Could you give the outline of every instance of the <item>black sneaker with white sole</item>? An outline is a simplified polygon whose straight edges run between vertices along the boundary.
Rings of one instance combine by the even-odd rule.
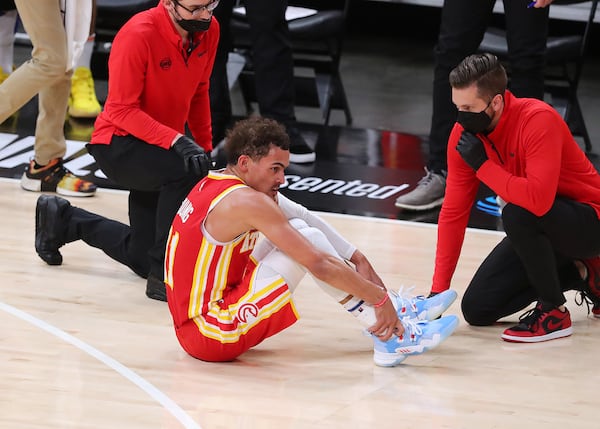
[[[292,125],[286,125],[286,130],[290,138],[290,162],[293,163],[303,164],[316,162],[316,152],[308,145],[298,129]]]

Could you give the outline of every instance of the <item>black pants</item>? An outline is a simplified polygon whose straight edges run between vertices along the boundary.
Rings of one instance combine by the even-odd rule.
[[[446,149],[450,132],[456,120],[457,111],[451,99],[451,88],[449,82],[449,74],[465,57],[476,52],[490,21],[495,0],[445,0],[443,5],[439,35],[434,52],[433,111],[430,131],[428,168],[433,171],[447,170]],[[511,72],[510,90],[517,96],[543,99],[544,85],[543,71],[545,63],[546,42],[548,30],[548,8],[527,8],[527,0],[504,0],[507,39]]]
[[[92,213],[77,207],[71,208],[66,237],[66,243],[81,239],[91,246],[101,249],[111,258],[127,266],[140,276],[146,278],[150,273],[162,280],[166,240],[171,223],[181,203],[199,178],[185,173],[182,159],[175,153],[147,143],[131,136],[114,136],[110,145],[94,144],[86,147],[108,178],[120,186],[129,189],[129,225]]]
[[[523,309],[534,301],[539,300],[558,306],[565,302],[563,291],[582,288],[583,282],[573,260],[593,257],[600,254],[600,221],[595,212],[590,206],[559,198],[555,202],[549,212],[539,217],[513,204],[509,204],[503,209],[502,218],[507,236],[493,250],[483,262],[475,274],[462,299],[462,313],[469,324],[482,326],[492,324],[501,318]]]
[[[245,0],[244,4],[249,25],[252,45],[252,61],[254,69],[255,89],[259,109],[262,116],[269,117],[283,123],[295,122],[295,96],[293,56],[288,26],[284,16],[288,4],[287,0]],[[214,13],[221,26],[221,35],[210,81],[211,112],[213,123],[213,144],[217,144],[224,136],[224,131],[231,118],[231,105],[226,70],[228,54],[232,47],[230,31],[229,30],[233,4],[233,0],[221,0]]]

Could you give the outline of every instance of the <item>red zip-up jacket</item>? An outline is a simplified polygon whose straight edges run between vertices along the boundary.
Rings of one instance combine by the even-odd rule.
[[[516,98],[507,90],[504,95],[505,105],[500,119],[494,130],[487,135],[478,134],[484,145],[488,160],[475,172],[462,158],[455,148],[464,129],[458,122],[453,127],[447,147],[448,173],[445,196],[438,222],[438,238],[432,287],[432,292],[440,292],[449,288],[461,250],[470,213],[481,181],[505,201],[521,207],[540,217],[549,211],[555,200],[559,196],[590,205],[600,218],[600,176],[572,136],[565,122],[551,106],[537,99]]]
[[[193,50],[188,54],[180,36],[162,2],[156,7],[136,14],[121,28],[114,39],[108,63],[109,75],[108,96],[103,110],[96,120],[90,144],[110,144],[113,135],[132,135],[148,143],[169,149],[177,133],[185,134],[186,121],[196,142],[208,152],[212,149],[211,120],[208,87],[219,36],[219,25],[214,17],[208,31],[194,35]]]

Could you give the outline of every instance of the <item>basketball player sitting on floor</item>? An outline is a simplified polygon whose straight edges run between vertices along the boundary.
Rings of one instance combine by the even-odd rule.
[[[453,314],[436,319],[456,299],[456,292],[449,290],[428,299],[422,297],[408,298],[387,290],[366,257],[323,220],[279,193],[279,188],[285,181],[284,170],[289,164],[289,138],[281,125],[270,119],[252,118],[238,122],[226,140],[227,167],[219,172],[212,172],[195,186],[181,206],[172,224],[167,244],[165,264],[165,278],[168,305],[173,318],[177,337],[184,350],[192,356],[205,361],[231,361],[260,342],[292,325],[299,318],[291,295],[307,271],[311,273],[320,287],[353,315],[371,333],[374,343],[374,362],[380,366],[396,366],[409,355],[420,354],[437,346],[455,330],[459,320]],[[267,238],[258,240],[261,232]]]

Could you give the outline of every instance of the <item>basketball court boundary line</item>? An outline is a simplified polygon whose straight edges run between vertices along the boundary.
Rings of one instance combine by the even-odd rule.
[[[313,213],[321,215],[340,218],[342,219],[347,218],[371,222],[396,224],[408,226],[415,226],[421,228],[437,228],[437,224],[415,221],[395,219],[392,219],[381,217],[356,215],[333,212],[327,212],[309,209]],[[467,227],[467,231],[485,234],[486,235],[505,235],[504,231],[491,230],[480,228]],[[111,193],[127,193],[127,190],[107,188],[98,188],[97,192],[102,193],[106,192]],[[0,181],[9,182],[19,182],[19,179],[0,177]],[[25,190],[22,192],[31,192]]]
[[[68,343],[104,364],[137,386],[160,404],[187,429],[203,429],[185,411],[170,398],[159,389],[135,372],[111,357],[83,341],[48,323],[28,313],[10,305],[0,301],[0,310],[1,310],[33,325]]]

